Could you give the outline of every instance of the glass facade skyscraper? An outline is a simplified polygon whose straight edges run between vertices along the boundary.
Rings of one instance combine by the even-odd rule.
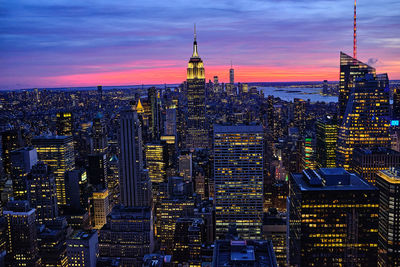
[[[339,92],[339,100],[338,98],[339,106],[339,124],[343,120],[345,113],[348,101],[351,94],[352,88],[354,88],[356,78],[365,76],[365,74],[371,74],[375,75],[375,69],[360,61],[340,51],[340,69]]]
[[[343,167],[347,170],[351,169],[351,162],[354,148],[359,147],[390,147],[390,138],[389,134],[390,118],[389,89],[389,83],[387,74],[374,75],[376,70],[364,64],[358,73],[358,77],[354,77],[352,82],[342,123],[339,127],[337,153],[337,162],[339,167]],[[368,69],[368,73],[361,77],[361,72],[366,72]],[[342,104],[339,99],[339,107]]]

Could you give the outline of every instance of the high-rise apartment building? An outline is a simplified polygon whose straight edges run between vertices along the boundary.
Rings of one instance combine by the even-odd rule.
[[[55,178],[53,174],[45,163],[40,162],[33,166],[31,171],[28,177],[28,199],[30,203],[31,207],[36,208],[36,222],[39,224],[45,224],[54,220],[58,215],[58,210],[56,190],[56,185]]]
[[[330,116],[325,116],[325,117],[318,119],[316,123],[316,159],[317,167],[322,168],[332,168],[336,167],[336,157],[337,135],[337,131],[338,127],[337,125],[337,121],[334,117]]]
[[[189,61],[187,71],[187,112],[188,116],[187,121],[187,135],[185,139],[186,147],[190,149],[199,148],[209,148],[208,133],[206,126],[206,101],[205,78],[204,66],[202,61],[198,54],[197,47],[196,31],[194,34],[193,53]]]
[[[263,130],[261,126],[248,126],[240,125],[230,126],[214,125],[214,160],[215,206],[216,234],[219,239],[224,238],[232,224],[236,225],[238,233],[242,238],[249,239],[260,239],[261,235],[263,207]]]
[[[32,144],[36,149],[38,154],[39,160],[47,164],[51,169],[55,175],[56,180],[57,194],[57,201],[59,205],[66,205],[65,175],[66,172],[74,169],[75,167],[74,151],[73,140],[72,136],[37,136],[32,139]]]
[[[339,166],[349,170],[351,169],[351,163],[354,148],[361,147],[390,147],[391,143],[389,134],[390,118],[390,114],[388,78],[386,74],[379,75],[371,74],[367,74],[363,77],[356,78],[352,85],[351,92],[347,102],[347,106],[342,123],[339,127],[337,146],[337,162]]]
[[[289,179],[290,183],[290,191],[288,201],[288,246],[289,250],[288,257],[289,266],[376,266],[378,234],[378,216],[379,206],[378,201],[379,193],[376,188],[355,174],[349,173],[342,168],[322,168],[318,170],[307,169],[300,173],[292,173]]]
[[[382,267],[389,266],[400,266],[400,214],[399,210],[400,206],[400,168],[390,168],[392,169],[379,171],[376,176],[376,183],[379,190],[379,229],[378,252],[378,266]]]

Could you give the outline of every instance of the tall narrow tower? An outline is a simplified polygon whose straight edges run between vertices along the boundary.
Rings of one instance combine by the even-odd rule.
[[[230,84],[234,84],[234,70],[232,64],[232,60],[231,62],[231,66],[229,74],[230,72]]]
[[[206,125],[206,106],[205,75],[203,62],[198,54],[197,45],[196,27],[194,27],[194,32],[193,53],[189,61],[187,71],[187,96],[188,118],[187,124],[188,134],[186,138],[186,148],[190,149],[199,148],[208,148],[208,133]]]

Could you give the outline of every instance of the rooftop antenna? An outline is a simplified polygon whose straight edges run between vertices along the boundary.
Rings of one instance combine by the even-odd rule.
[[[354,27],[353,44],[353,56],[356,60],[357,56],[357,45],[356,36],[357,38],[356,33],[356,0],[354,2]]]
[[[232,65],[232,59],[231,62],[231,70],[233,68]]]

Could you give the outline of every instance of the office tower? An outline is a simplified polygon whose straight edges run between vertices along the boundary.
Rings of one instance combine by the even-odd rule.
[[[104,226],[106,222],[106,218],[110,211],[109,194],[109,193],[108,189],[100,189],[100,190],[93,192],[92,198],[93,214],[92,222],[94,230],[95,229],[100,229]]]
[[[285,117],[284,111],[284,107],[280,104],[277,104],[272,106],[273,117],[271,118],[272,120],[272,132],[273,140],[276,140],[283,137],[284,136],[285,128],[284,116]]]
[[[97,256],[99,252],[98,234],[96,230],[88,230],[86,231],[82,230],[78,230],[73,233],[67,240],[67,248],[68,266],[85,267],[96,267],[97,260]]]
[[[174,236],[173,255],[172,259],[173,263],[180,264],[185,264],[189,266],[201,266],[201,259],[200,255],[201,251],[201,247],[203,243],[204,227],[204,221],[200,218],[179,218],[176,223]]]
[[[103,152],[101,153],[92,154],[88,155],[88,167],[87,171],[89,182],[94,188],[99,189],[103,189],[107,188],[107,176],[108,178],[107,172],[108,168],[107,167],[108,162],[106,153]]]
[[[71,112],[58,112],[56,116],[56,121],[57,135],[64,136],[72,136],[73,134],[73,117]]]
[[[277,263],[273,248],[271,241],[265,240],[217,240],[214,247],[213,256],[212,267],[237,266],[266,266],[277,267]]]
[[[378,172],[376,176],[376,183],[379,190],[379,223],[378,258],[378,266],[382,267],[387,266],[400,266],[400,215],[399,211],[400,201],[400,168],[391,168],[388,170],[383,170]]]
[[[192,181],[192,174],[193,176],[192,169],[193,166],[192,161],[192,154],[190,153],[188,154],[184,154],[180,155],[178,159],[179,165],[179,175],[184,178],[185,181]]]
[[[117,205],[107,217],[107,223],[99,232],[99,251],[100,257],[119,258],[122,266],[140,266],[144,255],[153,252],[153,221],[151,209],[150,207],[125,207]]]
[[[298,128],[300,135],[304,134],[306,125],[306,102],[302,99],[295,98],[294,101],[294,126]]]
[[[11,151],[18,149],[24,146],[24,143],[22,137],[21,130],[18,128],[14,129],[12,129],[2,132],[2,139],[1,137],[2,143],[2,158],[3,162],[4,172],[6,175],[10,175],[12,170],[10,155]]]
[[[249,239],[257,239],[261,238],[261,234],[263,207],[263,175],[264,171],[263,166],[263,131],[262,126],[230,126],[214,125],[214,162],[215,202],[216,234],[218,239],[222,238],[227,234],[229,226],[233,224],[236,225],[238,233],[242,238]]]
[[[353,149],[359,147],[390,147],[389,124],[389,106],[388,79],[386,74],[375,76],[368,73],[365,77],[356,79],[350,96],[342,124],[339,127],[337,146],[337,162],[339,166],[349,170],[353,154]]]
[[[306,168],[314,169],[316,166],[316,142],[315,138],[312,133],[307,133],[305,139],[304,137],[304,141],[302,149],[302,169],[308,169]]]
[[[338,127],[336,118],[329,116],[325,116],[325,117],[318,119],[316,123],[316,159],[317,167],[322,168],[332,168],[336,167],[336,157],[337,135],[337,131]]]
[[[158,140],[161,134],[161,125],[162,121],[161,114],[161,103],[160,94],[159,90],[154,87],[152,87],[148,89],[148,101],[150,105],[151,113],[151,125],[150,129],[152,136],[152,140],[156,139],[157,140]]]
[[[149,176],[152,183],[152,184],[157,183],[157,184],[165,181],[166,177],[166,159],[165,155],[164,146],[159,142],[157,143],[149,143],[145,145],[146,168],[147,168],[149,172]]]
[[[45,224],[50,221],[53,221],[58,215],[58,209],[56,191],[56,185],[54,176],[46,164],[42,162],[38,162],[37,164],[33,166],[31,171],[28,177],[28,199],[32,208],[36,209],[36,222],[39,224]]]
[[[165,166],[167,178],[168,177],[175,175],[177,166],[177,155],[176,157],[177,151],[177,141],[176,136],[167,136],[163,135],[165,136],[161,136],[161,143],[163,146],[164,155],[165,159]]]
[[[360,61],[340,51],[340,69],[339,92],[339,96],[338,100],[339,108],[339,125],[341,124],[344,118],[346,112],[347,104],[353,89],[355,88],[355,82],[358,77],[363,77],[367,74],[375,74],[375,69]]]
[[[196,30],[194,34],[193,53],[189,61],[187,71],[187,112],[188,116],[187,121],[187,125],[186,148],[190,149],[199,148],[209,148],[208,139],[208,132],[206,126],[206,101],[205,78],[204,66],[202,61],[198,54],[197,47]]]
[[[355,148],[353,152],[353,159],[351,163],[351,169],[361,177],[374,185],[376,184],[376,175],[379,171],[388,169],[394,167],[400,167],[400,152],[395,151],[389,148],[383,147],[377,147],[373,148]]]
[[[38,252],[37,236],[35,218],[35,209],[30,207],[28,201],[9,201],[3,213],[6,218],[7,222],[7,256],[10,266],[40,266],[41,261]]]
[[[279,266],[286,266],[287,264],[286,255],[287,257],[287,248],[286,244],[287,236],[287,218],[286,213],[280,213],[275,209],[271,208],[264,216],[263,221],[263,239],[272,241],[273,248],[275,253],[276,259]]]
[[[231,63],[231,67],[229,71],[230,83],[231,84],[233,85],[234,83],[234,70],[232,65],[232,61]]]
[[[27,177],[33,165],[37,163],[37,152],[35,148],[29,147],[25,147],[10,152],[10,156],[12,171],[11,175],[12,179],[13,195],[15,199],[26,200],[27,195]]]
[[[41,260],[41,266],[47,266],[68,267],[68,260],[66,252],[66,238],[69,233],[71,229],[69,227],[65,218],[63,217],[59,217],[51,222],[50,222],[45,225],[41,225],[38,229],[38,241],[39,253]]]
[[[113,155],[110,159],[108,163],[108,169],[107,173],[108,177],[107,181],[108,183],[108,188],[110,195],[110,199],[111,207],[112,207],[119,204],[120,200],[120,195],[119,174],[119,163],[118,159],[116,155]]]
[[[98,97],[99,101],[98,99],[98,107],[100,108],[102,107],[103,93],[103,87],[102,85],[98,85],[97,87],[97,91],[99,96]]]
[[[57,194],[57,201],[58,205],[66,205],[65,175],[66,172],[74,169],[75,167],[73,140],[72,136],[37,136],[32,139],[32,144],[36,149],[38,154],[39,160],[47,164],[51,169],[55,175],[56,180]]]
[[[288,259],[289,266],[335,266],[339,265],[346,266],[376,266],[377,254],[378,229],[379,193],[376,188],[356,175],[349,173],[342,168],[322,168],[318,170],[307,169],[300,173],[292,173],[289,178],[290,184],[290,192],[288,200],[288,214],[289,218],[288,231],[288,246],[289,250]]]
[[[150,206],[148,201],[150,201],[149,195],[151,191],[149,187],[150,182],[143,173],[143,164],[142,141],[141,128],[137,113],[132,110],[126,110],[121,112],[120,117],[120,162],[120,181],[121,203],[126,206]]]
[[[393,91],[393,102],[392,115],[392,119],[395,120],[400,120],[400,87],[395,87]]]
[[[108,143],[107,140],[107,133],[106,126],[104,122],[103,116],[101,113],[97,113],[93,121],[91,144],[93,153],[103,153],[107,152]]]

